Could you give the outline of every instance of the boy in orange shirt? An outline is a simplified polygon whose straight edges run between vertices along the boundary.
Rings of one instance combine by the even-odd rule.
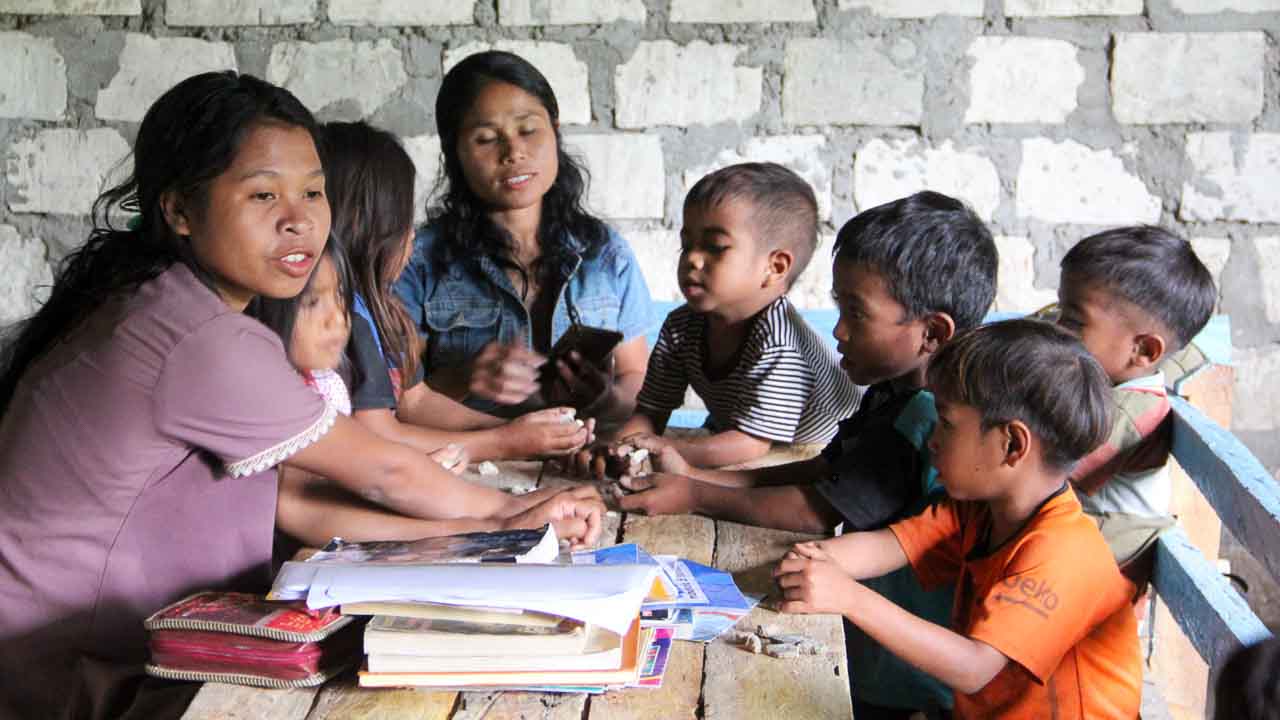
[[[977,328],[944,346],[929,365],[928,378],[940,417],[929,443],[940,481],[950,496],[921,513],[882,530],[796,545],[775,570],[787,612],[841,614],[891,651],[954,688],[956,718],[1137,718],[1140,703],[1141,663],[1127,581],[1122,577],[1096,525],[1085,515],[1067,480],[1072,465],[1104,440],[1109,430],[1110,384],[1104,371],[1079,341],[1062,329],[1038,320],[1015,320]],[[909,564],[925,587],[957,583],[951,630],[917,618],[857,582]]]

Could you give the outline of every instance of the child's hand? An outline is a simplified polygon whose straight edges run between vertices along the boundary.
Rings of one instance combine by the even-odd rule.
[[[612,354],[608,359],[606,368],[600,368],[584,358],[577,351],[573,351],[556,360],[555,368],[557,379],[547,390],[546,398],[549,403],[565,403],[584,410],[593,407],[602,402],[612,388],[614,377],[614,366]]]
[[[614,445],[628,445],[634,448],[648,450],[653,471],[679,475],[689,475],[691,466],[668,440],[660,436],[649,433],[636,433],[621,440]]]
[[[470,367],[468,389],[473,394],[500,404],[509,405],[519,404],[539,390],[538,369],[546,360],[543,356],[517,344],[508,344],[494,341],[487,344],[473,360]]]
[[[507,441],[510,457],[534,457],[547,458],[567,455],[576,452],[594,440],[595,421],[591,418],[581,422],[575,418],[575,412],[570,408],[557,407],[525,414],[511,421],[504,429],[508,435]]]
[[[699,482],[687,477],[664,473],[654,473],[649,475],[634,477],[624,474],[619,482],[622,487],[635,494],[625,495],[619,501],[619,506],[623,511],[638,512],[648,515],[687,514],[695,511],[698,504],[697,494]]]
[[[469,453],[465,447],[455,443],[451,443],[428,454],[430,458],[438,463],[445,469],[450,471],[456,475],[464,474],[469,463],[470,459]]]
[[[549,523],[555,528],[558,538],[568,540],[574,549],[593,546],[599,540],[602,520],[606,510],[595,487],[583,486],[558,493],[531,508],[504,520],[504,528],[536,528]]]
[[[780,561],[773,574],[782,593],[781,612],[810,614],[846,614],[846,608],[852,596],[861,586],[841,569],[827,553],[816,542],[799,543]]]

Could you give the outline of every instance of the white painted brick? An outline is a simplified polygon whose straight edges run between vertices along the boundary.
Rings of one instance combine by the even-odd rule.
[[[1270,323],[1280,323],[1280,236],[1260,236],[1253,239],[1259,264],[1259,273],[1262,283],[1260,290],[1263,297],[1266,317]]]
[[[38,14],[61,15],[141,15],[141,0],[0,0],[0,14]]]
[[[619,231],[630,245],[636,256],[653,300],[683,303],[684,299],[678,286],[677,272],[680,250],[679,229],[661,227],[654,229],[636,229]]]
[[[1262,32],[1237,32],[1233,33],[1116,33],[1111,78],[1112,100],[1115,117],[1122,123],[1141,124],[1210,122],[1249,123],[1262,112],[1264,87],[1263,68],[1266,40]]]
[[[562,43],[530,41],[501,40],[494,43],[473,42],[446,51],[444,55],[443,68],[446,73],[461,60],[472,54],[493,49],[514,53],[529,61],[546,77],[556,96],[562,124],[588,124],[591,120],[591,115],[588,65],[577,58],[572,47]]]
[[[743,121],[759,111],[762,97],[762,69],[758,67],[742,67],[734,65],[738,55],[746,49],[742,46],[721,44],[713,45],[698,40],[684,47],[666,40],[640,43],[631,59],[615,70],[616,124],[623,128],[642,128],[653,125],[669,125],[680,126]]]
[[[892,43],[868,40],[848,43],[825,39],[797,39],[786,42],[782,105],[784,121],[794,125],[853,124],[880,125],[918,125],[922,116],[924,81],[919,69],[896,64],[913,59],[918,49],[908,40],[902,39]]]
[[[647,15],[643,0],[498,0],[499,24],[511,26],[593,24],[599,24],[624,21],[644,24]]]
[[[425,221],[427,204],[433,198],[437,177],[443,164],[439,137],[435,135],[420,135],[401,139],[405,149],[415,165],[416,174],[414,200],[415,224],[420,224]]]
[[[84,131],[59,128],[40,131],[34,138],[18,140],[12,144],[6,159],[10,210],[16,212],[68,214],[87,214],[108,179],[118,180],[115,172],[120,170],[120,161],[128,155],[130,147],[120,133],[110,128],[101,128]]]
[[[1234,403],[1232,422],[1232,429],[1238,431],[1273,430],[1280,426],[1280,394],[1275,391],[1277,379],[1280,375],[1280,345],[1274,345],[1258,348],[1233,348],[1232,359],[1236,369],[1234,393],[1236,398],[1247,399],[1249,401]]]
[[[683,197],[701,177],[717,169],[740,162],[775,162],[792,170],[810,184],[814,191],[818,204],[819,220],[828,220],[831,215],[831,163],[828,154],[826,137],[819,135],[758,137],[749,139],[739,147],[723,150],[710,165],[689,169],[683,174],[682,203]]]
[[[354,101],[364,116],[368,116],[391,97],[407,80],[401,52],[389,39],[372,42],[358,42],[343,39],[317,43],[287,42],[276,44],[272,49],[267,72],[267,80],[285,86],[313,111],[319,111],[329,104],[345,100]]]
[[[1140,179],[1125,169],[1120,158],[1111,149],[1095,150],[1071,140],[1059,142],[1041,138],[1022,140],[1022,159],[1017,180],[1016,203],[1018,215],[1045,221],[1103,225],[1110,224],[1155,223],[1159,220],[1162,205],[1160,198],[1152,194]]]
[[[429,25],[470,25],[474,23],[475,0],[330,0],[328,15],[331,22],[340,25],[424,26]]]
[[[1025,16],[1046,17],[1133,15],[1143,13],[1143,0],[1004,0],[1004,13],[1009,16]]]
[[[1231,242],[1229,238],[1223,237],[1191,237],[1190,242],[1196,255],[1211,273],[1216,287],[1221,291],[1221,275],[1230,258]]]
[[[786,22],[816,22],[817,14],[812,0],[670,0],[670,21],[682,23],[763,23]]]
[[[840,0],[839,7],[840,11],[868,9],[875,15],[897,18],[924,18],[942,15],[981,17],[984,11],[984,0]]]
[[[578,134],[565,136],[566,149],[583,157],[591,175],[587,204],[594,213],[606,218],[662,218],[664,210],[665,190],[665,175],[663,155],[660,140],[656,135],[615,134]]]
[[[316,20],[317,0],[165,0],[165,22],[171,26],[220,26],[301,24]]]
[[[948,140],[936,149],[923,147],[917,139],[898,140],[891,143],[875,138],[857,152],[854,163],[854,197],[858,210],[864,210],[924,190],[932,190],[956,197],[968,203],[982,219],[989,221],[998,207],[1001,193],[998,173],[993,162],[979,153],[956,150]]]
[[[5,269],[0,275],[0,328],[32,315],[46,299],[53,279],[50,265],[46,258],[45,244],[37,238],[22,239],[15,227],[0,224],[0,267]]]
[[[1172,0],[1171,4],[1174,10],[1187,14],[1202,14],[1232,11],[1245,13],[1268,12],[1280,11],[1280,1],[1276,0]]]
[[[803,309],[834,309],[831,293],[833,288],[832,271],[832,250],[835,237],[834,233],[820,233],[818,246],[813,255],[808,266],[796,280],[788,294],[790,301],[797,307]]]
[[[1009,37],[981,37],[974,40],[966,54],[974,61],[970,71],[970,103],[965,115],[966,123],[1062,123],[1077,106],[1077,91],[1085,78],[1085,71],[1078,60],[1076,47],[1065,41],[1043,38]]]
[[[140,122],[152,103],[179,81],[199,73],[237,68],[233,47],[227,43],[205,41],[192,38],[153,38],[144,34],[128,33],[125,39],[125,46],[119,57],[119,70],[107,87],[98,92],[95,113],[98,119]]]
[[[1035,286],[1034,258],[1036,249],[1026,237],[996,236],[995,241],[999,258],[997,292],[993,309],[999,311],[1032,312],[1058,300],[1056,290],[1044,289]]]
[[[1280,133],[1233,134],[1226,132],[1188,133],[1185,151],[1193,170],[1191,178],[1183,187],[1179,218],[1190,221],[1222,220],[1250,222],[1280,222],[1280,168]]]
[[[41,120],[60,120],[65,112],[67,97],[67,82],[66,63],[51,39],[37,37],[21,32],[0,32],[0,67],[5,68],[0,74],[0,118],[27,118]]]

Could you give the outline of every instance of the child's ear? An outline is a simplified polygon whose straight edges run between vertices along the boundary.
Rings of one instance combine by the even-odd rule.
[[[1016,467],[1030,455],[1032,436],[1028,426],[1020,420],[1013,420],[1003,425],[1003,429],[1005,437],[1004,458],[1003,464],[1012,467]]]
[[[190,223],[182,202],[177,193],[171,191],[163,192],[160,198],[160,207],[166,222],[176,235],[188,237],[191,233]]]
[[[924,351],[930,354],[936,353],[943,345],[954,337],[956,329],[955,322],[947,312],[932,312],[925,315],[922,319],[924,323]]]
[[[1166,351],[1166,344],[1164,339],[1161,335],[1153,333],[1138,334],[1134,339],[1132,355],[1130,362],[1134,367],[1145,368],[1153,367],[1161,361]]]
[[[790,251],[783,249],[778,249],[770,252],[768,259],[768,274],[765,281],[766,285],[776,282],[785,281],[789,273],[794,261],[794,256]]]

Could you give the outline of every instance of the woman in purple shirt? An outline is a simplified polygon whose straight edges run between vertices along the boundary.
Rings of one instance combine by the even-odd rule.
[[[133,703],[131,678],[144,658],[143,617],[184,594],[202,588],[264,589],[269,568],[273,527],[280,516],[283,531],[342,530],[343,513],[307,512],[305,498],[277,495],[275,466],[285,460],[403,515],[430,519],[413,528],[419,535],[555,523],[562,536],[593,543],[603,508],[589,491],[516,498],[466,483],[408,447],[384,441],[325,404],[291,368],[276,335],[241,312],[257,295],[285,298],[300,293],[329,235],[330,215],[311,114],[289,92],[245,75],[228,72],[197,75],[173,87],[149,109],[138,131],[132,177],[102,195],[95,206],[96,231],[63,266],[46,305],[10,336],[0,366],[0,717],[118,716]],[[122,209],[138,213],[135,230],[113,230],[106,218]]]

